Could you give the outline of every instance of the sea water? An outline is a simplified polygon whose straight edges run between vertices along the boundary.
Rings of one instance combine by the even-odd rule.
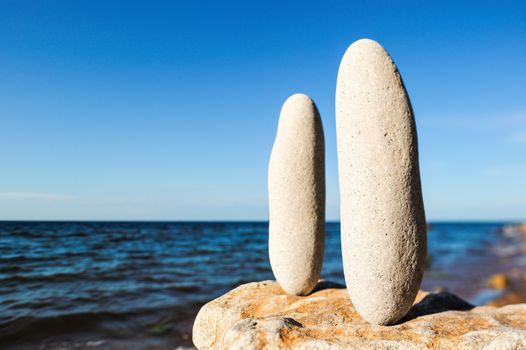
[[[191,327],[199,308],[205,303],[244,283],[273,278],[268,259],[268,223],[264,222],[0,222],[0,349],[183,349],[191,346]],[[502,272],[522,255],[515,248],[519,246],[516,236],[503,234],[506,223],[431,223],[428,234],[428,266],[421,289],[429,290],[444,288],[475,304],[483,304],[499,292],[487,288],[486,280],[493,273]],[[339,223],[328,223],[322,278],[343,284]]]

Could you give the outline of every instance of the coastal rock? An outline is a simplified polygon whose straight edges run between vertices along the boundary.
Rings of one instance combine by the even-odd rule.
[[[201,350],[217,350],[240,349],[248,350],[271,349],[314,349],[318,350],[363,349],[482,349],[516,350],[526,349],[526,304],[509,305],[501,308],[486,306],[476,308],[450,293],[428,294],[420,291],[417,296],[418,302],[398,324],[391,326],[368,325],[356,312],[344,288],[321,282],[311,295],[305,297],[287,295],[274,280],[245,284],[210,302],[201,309],[194,324],[193,339],[195,346]]]
[[[336,114],[338,157],[340,186],[342,251],[346,284],[351,298],[357,310],[368,322],[376,324],[392,324],[405,315],[411,306],[420,285],[425,265],[426,251],[426,226],[419,171],[416,128],[411,105],[400,75],[396,66],[382,46],[372,40],[364,39],[351,44],[341,62],[338,74],[336,96]]]
[[[318,111],[314,103],[307,95],[295,94],[288,98],[282,108],[276,137],[270,158],[268,179],[269,195],[269,253],[272,270],[276,279],[284,290],[293,295],[304,295],[312,291],[320,276],[324,249],[325,229],[325,180],[324,157],[324,140],[322,124]]]

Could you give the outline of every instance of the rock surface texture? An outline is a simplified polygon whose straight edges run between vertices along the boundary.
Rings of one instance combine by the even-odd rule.
[[[342,248],[345,277],[351,299],[359,313],[368,321],[375,324],[391,324],[403,317],[411,306],[419,288],[424,270],[426,251],[426,227],[419,171],[416,128],[411,104],[396,66],[382,46],[372,40],[364,39],[351,44],[341,62],[338,74],[336,96],[336,116],[339,171]]]
[[[304,295],[312,291],[320,276],[324,249],[325,229],[325,180],[324,157],[324,140],[322,124],[318,111],[314,103],[307,95],[295,94],[288,98],[282,108],[276,137],[270,158],[268,183],[269,191],[269,253],[272,270],[276,279],[285,291],[294,295]]]
[[[417,302],[402,321],[392,326],[371,325],[364,321],[355,310],[344,288],[328,288],[321,283],[312,294],[306,297],[288,295],[273,280],[243,285],[208,303],[201,309],[194,324],[193,333],[193,342],[199,350],[212,349],[222,350],[233,349],[255,350],[260,349],[335,349],[476,349],[515,350],[526,349],[526,304],[509,305],[499,308],[487,306],[475,308],[452,294],[444,293],[434,294],[418,293]]]

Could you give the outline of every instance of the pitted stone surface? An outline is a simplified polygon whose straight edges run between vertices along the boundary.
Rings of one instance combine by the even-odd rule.
[[[322,264],[325,234],[325,180],[324,157],[324,140],[322,124],[318,111],[314,103],[307,95],[295,94],[288,98],[281,110],[277,134],[270,159],[268,184],[269,194],[269,253],[271,266],[275,277],[285,291],[295,295],[304,295],[311,292],[319,278]]]
[[[368,321],[375,324],[391,324],[405,315],[411,306],[420,285],[424,269],[426,252],[426,226],[419,171],[416,128],[410,101],[396,66],[382,46],[371,40],[363,39],[351,44],[341,62],[338,74],[336,96],[336,121],[340,188],[342,249],[345,277],[350,296],[358,312]]]
[[[193,339],[195,346],[201,350],[231,350],[235,349],[254,350],[308,349],[312,350],[377,349],[465,349],[526,350],[526,304],[509,305],[501,308],[485,306],[475,308],[454,295],[446,293],[432,294],[418,292],[415,305],[404,320],[393,326],[382,326],[369,324],[356,312],[345,289],[321,283],[311,295],[304,297],[286,294],[274,280],[245,284],[210,302],[201,309],[194,324]]]

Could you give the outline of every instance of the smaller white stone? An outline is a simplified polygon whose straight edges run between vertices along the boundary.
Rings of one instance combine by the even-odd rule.
[[[318,111],[314,103],[307,95],[295,94],[288,98],[281,110],[278,129],[269,164],[269,253],[271,266],[276,280],[287,293],[295,295],[304,295],[311,292],[319,279],[322,265],[325,234],[325,180],[324,157],[324,140],[322,124]]]

